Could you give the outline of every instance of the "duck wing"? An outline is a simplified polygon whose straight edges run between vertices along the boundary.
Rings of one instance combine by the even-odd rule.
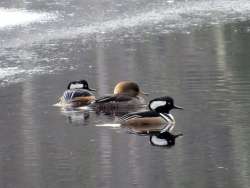
[[[93,95],[89,92],[83,89],[69,89],[71,90],[67,90],[63,93],[63,97],[65,101],[71,101],[78,97],[88,97]]]
[[[131,97],[126,95],[122,95],[118,94],[116,95],[111,95],[102,97],[95,100],[95,103],[101,103],[116,102],[124,102],[129,101],[133,98]]]
[[[126,121],[130,119],[136,118],[140,118],[155,117],[159,117],[159,114],[157,112],[153,111],[144,111],[140,112],[134,112],[126,114],[120,118],[121,120]]]

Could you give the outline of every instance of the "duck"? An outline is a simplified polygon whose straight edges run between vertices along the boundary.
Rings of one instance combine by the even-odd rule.
[[[70,81],[67,87],[67,91],[66,89],[63,94],[59,99],[59,103],[58,101],[59,106],[66,107],[75,107],[86,106],[90,104],[95,100],[95,97],[91,91],[97,91],[94,89],[89,88],[89,85],[87,81],[85,80],[79,80],[77,81]]]
[[[175,122],[174,116],[169,112],[173,109],[184,109],[174,104],[174,100],[172,97],[168,96],[163,96],[165,97],[159,97],[154,99],[149,102],[148,106],[149,110],[145,111],[140,111],[129,113],[125,115],[123,115],[120,119],[120,123],[122,127],[126,127],[129,131],[135,133],[142,134],[146,133],[147,134],[151,132],[160,131],[166,132],[166,131],[170,132],[174,129],[176,121]],[[155,138],[154,136],[153,139]]]
[[[127,109],[146,106],[145,105],[145,101],[143,97],[140,95],[148,95],[148,94],[141,91],[138,84],[132,81],[122,81],[118,83],[117,83],[115,87],[114,88],[113,94],[105,96],[98,98],[93,102],[91,106],[94,107],[98,111],[102,111],[107,112],[117,110]]]
[[[183,135],[182,133],[177,134],[173,134],[165,130],[161,131],[155,132],[154,133],[150,135],[150,141],[151,145],[156,146],[166,146],[170,147],[175,145],[175,139],[180,136],[184,136]]]

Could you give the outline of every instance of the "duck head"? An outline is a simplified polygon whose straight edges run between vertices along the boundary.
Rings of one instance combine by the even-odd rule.
[[[114,93],[115,95],[118,94],[124,94],[128,95],[132,97],[135,97],[139,95],[140,94],[148,95],[146,94],[148,93],[141,92],[139,87],[137,83],[130,81],[122,81],[120,82],[116,85],[114,89]]]
[[[161,97],[157,98],[154,99],[149,102],[149,109],[153,111],[156,111],[158,113],[167,113],[167,114],[171,111],[169,110],[176,109],[182,109],[184,108],[175,105],[174,103],[174,99],[172,97],[166,96],[165,97]]]
[[[69,82],[68,87],[67,85],[67,89],[85,89],[91,91],[97,91],[94,89],[89,88],[88,82],[85,80],[80,80],[78,81],[73,81]]]

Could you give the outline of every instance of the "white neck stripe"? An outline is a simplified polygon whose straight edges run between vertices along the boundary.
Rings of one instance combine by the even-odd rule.
[[[161,117],[165,120],[170,123],[172,122],[171,118],[169,116],[162,113],[159,113]]]

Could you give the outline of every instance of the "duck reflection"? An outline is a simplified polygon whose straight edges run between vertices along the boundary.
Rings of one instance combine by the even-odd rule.
[[[166,127],[169,125],[167,125],[161,130],[155,130],[157,131],[151,130],[143,131],[137,132],[139,131],[134,132],[133,130],[129,129],[127,129],[127,130],[129,134],[135,134],[141,136],[149,136],[149,140],[151,145],[155,146],[170,147],[175,145],[175,141],[177,137],[183,136],[183,133],[174,134],[167,131]]]
[[[150,143],[155,146],[166,146],[170,147],[175,145],[175,139],[180,136],[184,136],[183,135],[182,133],[177,134],[173,134],[167,131],[163,131],[165,132],[155,132],[150,134]]]
[[[66,117],[67,118],[67,122],[70,124],[79,125],[86,125],[86,121],[89,119],[90,115],[90,111],[87,109],[83,109],[67,108],[61,108],[61,111],[62,115]]]

